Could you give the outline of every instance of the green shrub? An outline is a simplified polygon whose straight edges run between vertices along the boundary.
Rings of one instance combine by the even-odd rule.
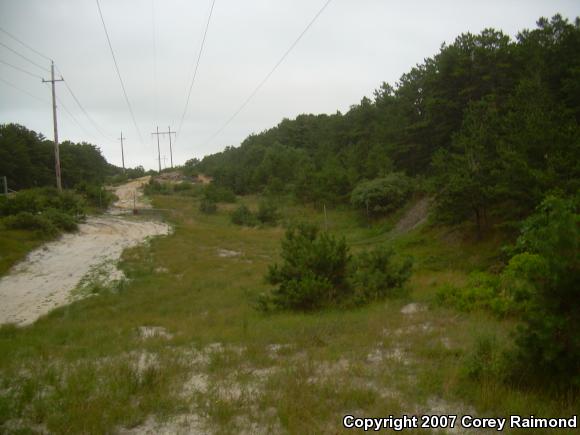
[[[498,316],[501,317],[518,313],[520,309],[514,301],[510,293],[503,290],[500,276],[482,272],[475,272],[470,275],[467,286],[459,287],[449,284],[445,284],[439,287],[436,292],[436,301],[441,305],[451,306],[461,311],[468,312],[481,310],[484,311],[489,311]]]
[[[364,303],[385,298],[385,297],[399,295],[402,293],[404,285],[411,275],[412,266],[412,262],[410,258],[402,259],[397,257],[392,249],[380,247],[372,251],[363,252],[353,259],[353,271],[351,277],[351,281],[355,295],[355,301],[359,303]]]
[[[281,265],[275,264],[270,266],[266,278],[269,283],[277,286],[270,295],[270,302],[277,308],[307,311],[338,303],[350,295],[350,291],[347,280],[347,268],[349,259],[348,248],[344,239],[337,239],[325,233],[320,234],[315,226],[301,224],[287,230],[282,243],[282,255],[283,261]]]
[[[240,205],[237,209],[233,211],[231,215],[231,222],[237,225],[250,226],[255,226],[258,222],[256,218],[249,208],[245,205]]]
[[[204,197],[209,200],[219,203],[220,202],[233,203],[236,201],[236,197],[234,193],[230,188],[218,185],[212,183],[207,185],[204,190]]]
[[[42,212],[41,216],[47,219],[58,229],[62,231],[69,232],[76,231],[78,228],[77,220],[71,215],[58,210],[56,209],[50,208]]]
[[[521,233],[513,250],[515,255],[510,261],[508,270],[512,277],[520,279],[525,285],[520,284],[517,288],[526,300],[526,307],[522,317],[524,323],[517,335],[517,349],[515,356],[519,366],[517,372],[526,372],[532,379],[544,379],[554,385],[580,387],[580,289],[580,217],[577,206],[573,201],[549,196],[538,208],[536,213],[525,221]]]
[[[75,216],[84,214],[86,202],[83,197],[73,192],[69,191],[58,192],[58,189],[45,187],[46,188],[32,189],[22,191],[3,199],[0,203],[0,216],[9,216],[24,212],[35,214],[47,209],[52,208]]]
[[[182,182],[174,185],[173,188],[174,192],[181,192],[181,193],[190,191],[194,190],[195,186],[192,182],[184,181]]]
[[[144,187],[144,193],[147,195],[169,195],[173,193],[173,189],[171,185],[167,183],[161,183],[151,178],[148,183]]]
[[[412,191],[412,186],[411,179],[402,173],[392,173],[384,177],[359,183],[353,190],[351,194],[351,203],[355,208],[367,212],[372,215],[380,215],[394,210],[401,206],[409,197]]]
[[[5,227],[9,229],[29,230],[34,231],[41,237],[53,237],[59,233],[58,229],[48,217],[42,215],[38,215],[24,211],[4,218],[3,222]]]
[[[116,197],[113,193],[106,189],[101,185],[87,183],[83,182],[76,186],[76,192],[84,196],[88,204],[92,206],[92,207],[104,209],[108,208],[116,198]]]
[[[217,204],[214,202],[205,198],[201,199],[199,208],[200,212],[207,214],[213,214],[217,212]]]
[[[277,206],[270,200],[262,200],[259,205],[258,211],[256,217],[260,223],[265,224],[272,224],[272,225],[276,224],[279,218]]]
[[[469,378],[480,381],[484,379],[490,379],[497,380],[506,377],[509,370],[508,366],[509,360],[502,345],[494,335],[483,335],[477,337],[474,348],[466,354],[463,364],[463,372]]]

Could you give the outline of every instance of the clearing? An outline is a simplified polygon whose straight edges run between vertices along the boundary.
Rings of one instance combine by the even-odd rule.
[[[505,342],[514,324],[480,313],[462,313],[432,303],[438,286],[464,282],[475,265],[490,264],[498,248],[493,240],[475,243],[446,235],[446,231],[419,225],[422,205],[409,207],[416,220],[404,215],[410,229],[390,240],[400,252],[415,256],[416,265],[407,298],[386,300],[353,310],[330,309],[314,313],[285,312],[265,315],[253,308],[258,295],[269,289],[263,279],[269,265],[278,259],[284,227],[246,228],[231,224],[229,213],[236,205],[220,204],[216,214],[208,215],[199,212],[200,198],[185,194],[153,196],[153,206],[163,211],[175,230],[171,234],[125,250],[118,265],[128,279],[119,291],[99,290],[98,296],[81,299],[60,307],[25,328],[0,327],[0,433],[232,434],[305,434],[344,433],[341,420],[345,415],[372,416],[439,414],[567,416],[578,411],[577,402],[570,398],[554,399],[538,392],[516,389],[490,378],[480,382],[465,377],[466,361],[477,362],[472,351],[481,336],[495,336],[499,344]],[[351,210],[329,209],[327,215],[329,232],[346,237],[354,250],[366,248],[372,240],[387,240],[394,223],[367,225],[364,219]],[[280,210],[285,223],[301,220],[324,225],[324,210],[285,203]],[[245,197],[237,199],[256,211],[260,198]],[[404,433],[429,434],[437,431],[415,429]],[[460,428],[441,432],[466,433]]]

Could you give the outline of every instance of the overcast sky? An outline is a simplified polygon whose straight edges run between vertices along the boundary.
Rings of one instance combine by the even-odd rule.
[[[379,87],[383,81],[394,83],[414,65],[435,54],[443,42],[451,42],[458,34],[468,31],[476,33],[487,27],[493,27],[513,36],[520,30],[533,27],[540,16],[550,17],[559,12],[570,20],[580,14],[580,2],[576,0],[447,0],[333,0],[273,75],[244,109],[220,134],[210,140],[263,79],[327,0],[216,0],[203,54],[183,127],[173,148],[174,163],[216,152],[228,145],[236,146],[249,134],[274,126],[284,118],[292,118],[301,113],[326,113],[343,112]],[[87,141],[98,145],[111,163],[121,165],[119,138],[121,130],[125,137],[125,165],[157,168],[157,144],[151,134],[157,126],[162,130],[178,128],[212,0],[99,0],[120,70],[142,139],[134,126],[117,77],[95,0],[0,0],[0,27],[54,60],[63,77],[103,133],[98,132],[77,105],[62,83],[57,83],[57,95],[82,128],[59,106],[59,140]],[[16,122],[53,139],[49,86],[38,79],[0,63],[0,123]],[[0,45],[0,60],[48,79],[48,74]],[[49,69],[49,62],[0,32],[0,42]],[[168,137],[161,137],[161,154],[169,165]]]

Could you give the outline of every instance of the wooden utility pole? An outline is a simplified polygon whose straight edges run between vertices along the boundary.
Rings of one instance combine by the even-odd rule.
[[[161,134],[165,134],[159,132],[159,128],[157,125],[156,132],[153,132],[152,135],[156,135],[157,136],[158,154],[158,162],[159,174],[161,171],[161,157],[160,152],[159,135]]]
[[[121,137],[119,139],[121,144],[122,162],[123,171],[125,171],[124,156],[123,143],[123,139],[126,139],[126,137],[124,138],[121,130]]]
[[[54,134],[55,156],[55,162],[56,182],[58,190],[62,192],[61,173],[59,150],[58,134],[57,121],[56,100],[55,87],[55,82],[60,81],[64,81],[62,77],[59,79],[55,79],[54,74],[54,63],[55,62],[51,61],[51,79],[49,80],[42,79],[43,83],[47,82],[51,82],[52,92],[52,97],[53,119]]]
[[[172,151],[172,143],[171,136],[172,134],[176,134],[176,132],[172,132],[170,126],[168,128],[169,141],[170,151],[170,158],[171,168],[173,169]]]
[[[163,166],[165,170],[167,166],[166,167],[166,163],[167,157],[164,155],[162,158],[163,162]]]
[[[169,139],[170,155],[171,168],[173,168],[172,151],[172,142],[171,135],[176,133],[175,131],[171,131],[171,127],[168,127],[168,132],[159,132],[159,129],[157,125],[157,131],[151,134],[157,136],[158,151],[159,167],[159,172],[161,172],[161,161],[160,150],[159,139],[159,135],[163,135],[167,134],[169,135]]]

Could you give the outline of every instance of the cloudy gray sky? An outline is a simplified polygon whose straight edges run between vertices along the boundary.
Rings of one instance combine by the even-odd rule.
[[[237,145],[249,134],[273,126],[285,117],[291,118],[301,113],[332,113],[346,110],[385,81],[393,83],[414,65],[435,54],[442,42],[450,42],[463,31],[478,32],[487,27],[499,28],[513,37],[522,28],[532,28],[540,16],[550,17],[559,12],[571,20],[580,13],[580,3],[576,0],[439,0],[333,0],[273,75],[244,109],[220,134],[209,140],[224,124],[272,68],[327,0],[216,0],[205,46],[186,117],[174,148],[174,163],[222,150],[226,145]],[[59,135],[61,140],[86,141],[97,144],[110,162],[120,165],[121,159],[118,138],[122,130],[127,139],[125,145],[126,164],[157,168],[157,145],[151,134],[158,124],[161,130],[178,128],[212,0],[100,0],[102,11],[142,139],[134,126],[117,77],[95,0],[0,0],[0,27],[53,59],[69,86],[102,132],[98,131],[83,113],[62,83],[57,83],[57,95],[73,117],[59,107]],[[37,78],[0,63],[0,123],[15,122],[53,138],[50,106],[50,88]],[[47,78],[47,74],[0,44],[0,60]],[[48,62],[0,32],[0,42],[47,68]],[[161,154],[169,158],[168,140],[161,138]]]

